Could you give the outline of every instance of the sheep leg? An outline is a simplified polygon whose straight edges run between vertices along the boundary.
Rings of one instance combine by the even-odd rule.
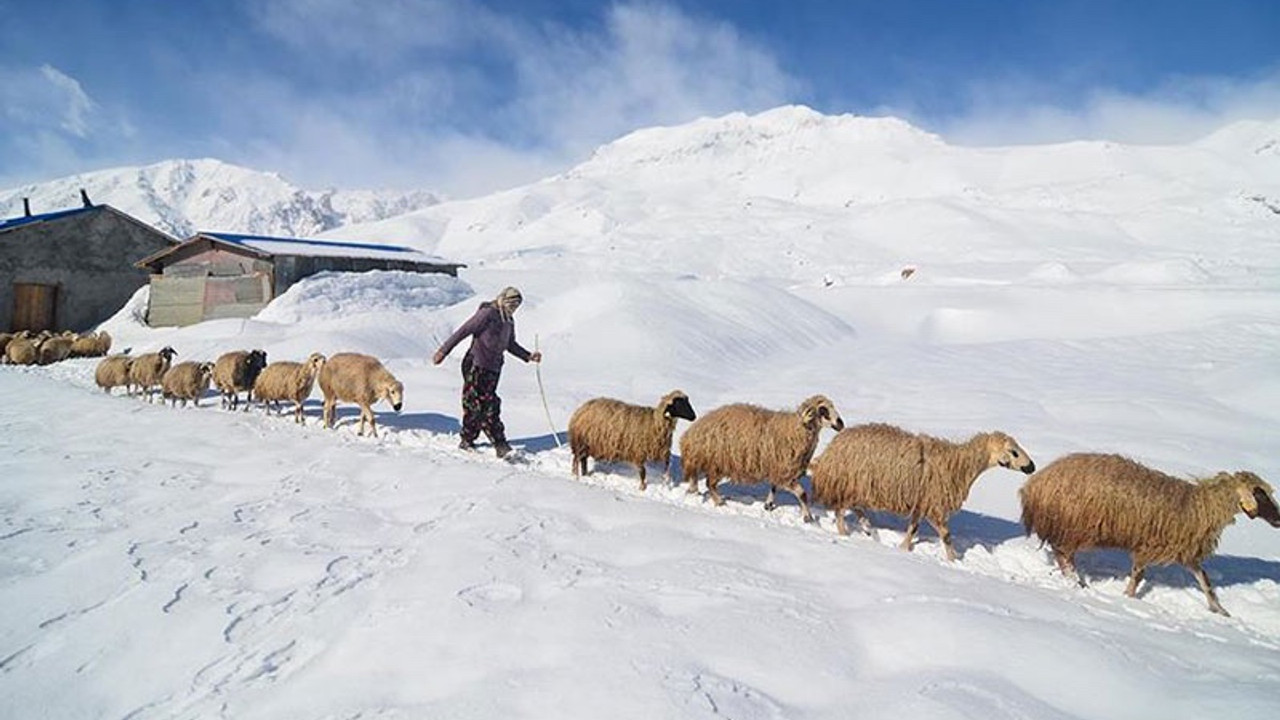
[[[900,546],[904,550],[908,552],[912,550],[915,535],[917,531],[920,519],[913,515],[910,519],[905,536]]]
[[[333,425],[333,418],[336,402],[327,397],[323,400],[322,415],[322,422],[325,428],[332,429]]]
[[[1220,603],[1213,588],[1212,587],[1206,573],[1200,565],[1197,564],[1191,567],[1192,572],[1199,584],[1207,599],[1209,608],[1213,612],[1230,618],[1230,615]]]
[[[670,470],[671,468],[671,457],[669,452],[664,456],[663,477],[665,485],[671,485],[672,479]]]
[[[643,493],[647,488],[646,475],[646,471],[644,462],[638,463],[639,481],[639,488]]]
[[[1073,559],[1073,553],[1068,553],[1057,548],[1053,548],[1052,550],[1056,562],[1062,574],[1066,577],[1074,577],[1077,583],[1081,587],[1087,587],[1084,578],[1080,574],[1075,566]]]
[[[1145,572],[1145,564],[1139,562],[1134,560],[1130,579],[1125,591],[1126,595],[1131,598],[1136,597],[1137,588],[1144,576]]]
[[[802,520],[807,523],[813,523],[817,521],[812,514],[809,506],[807,493],[802,484],[798,480],[793,482],[785,488],[790,491],[797,499],[802,509]]]
[[[930,519],[929,522],[935,529],[945,549],[948,562],[953,562],[958,558],[954,548],[948,524],[946,522]]]
[[[686,464],[684,468],[684,472],[687,482],[686,494],[694,494],[698,492],[698,478],[699,472],[696,467]]]
[[[295,410],[296,412],[296,422],[300,424],[305,424],[305,421],[303,408],[303,404],[301,401],[297,401]]]
[[[848,526],[845,520],[845,509],[840,507],[833,508],[835,516],[837,530],[840,535],[847,536],[851,534]]]
[[[707,480],[708,494],[716,506],[723,506],[725,502],[723,498],[718,491],[717,486],[719,482],[719,478],[714,478],[708,474]]]
[[[376,424],[375,418],[370,406],[364,405],[361,409],[361,430],[363,430],[366,415],[369,424],[371,436],[375,438],[377,437]]]
[[[852,510],[858,519],[860,527],[864,534],[871,536],[873,535],[873,530],[869,520],[861,508],[856,507]]]
[[[776,486],[770,483],[770,488],[763,507],[767,511],[772,511],[777,507],[776,502]]]

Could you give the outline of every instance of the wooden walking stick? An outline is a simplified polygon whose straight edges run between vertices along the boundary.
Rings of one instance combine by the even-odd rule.
[[[535,364],[535,372],[536,378],[548,424],[553,438],[558,448],[563,447],[553,423],[547,402],[545,390],[543,386],[540,369],[541,363],[539,362]],[[535,333],[535,352],[540,352],[538,335]]]

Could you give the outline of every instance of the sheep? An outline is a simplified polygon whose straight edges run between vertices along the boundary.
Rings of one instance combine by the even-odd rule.
[[[326,428],[332,428],[334,424],[336,405],[339,401],[353,402],[359,405],[361,411],[358,435],[363,435],[364,427],[367,419],[372,436],[377,437],[375,420],[371,406],[380,399],[386,399],[397,413],[401,410],[403,399],[403,386],[375,357],[354,353],[338,353],[327,359],[320,372],[319,381],[324,396],[322,417]]]
[[[129,387],[129,367],[134,358],[125,354],[118,354],[105,357],[98,364],[95,371],[95,383],[109,394],[114,387]]]
[[[72,348],[75,339],[75,335],[61,334],[49,337],[40,345],[38,364],[47,365],[62,361],[71,356]]]
[[[92,333],[76,336],[72,344],[70,357],[99,357],[104,356],[109,352],[112,342],[111,336],[104,330]]]
[[[220,404],[222,408],[234,410],[239,406],[239,392],[246,392],[245,410],[247,410],[253,394],[252,389],[258,375],[267,364],[267,354],[264,350],[257,349],[248,351],[235,351],[224,353],[215,362],[212,379],[221,396]]]
[[[1062,573],[1085,585],[1074,564],[1076,551],[1092,548],[1119,548],[1131,553],[1132,569],[1125,594],[1134,598],[1148,564],[1181,564],[1189,569],[1197,581],[1212,612],[1229,616],[1219,601],[1201,564],[1215,549],[1223,530],[1241,510],[1250,518],[1262,518],[1274,527],[1280,527],[1280,515],[1271,486],[1251,471],[1225,472],[1191,483],[1143,465],[1122,455],[1079,453],[1059,458],[1029,479],[1021,489],[1022,522],[1029,536],[1033,532],[1048,544]]]
[[[269,409],[270,404],[288,400],[294,402],[296,422],[300,424],[304,423],[303,404],[311,393],[317,376],[325,362],[325,356],[319,353],[312,353],[305,363],[284,361],[274,362],[266,366],[257,377],[253,386],[253,396],[263,403],[264,409]]]
[[[6,349],[6,356],[9,364],[22,365],[33,365],[39,362],[41,345],[46,341],[45,337],[37,336],[33,337],[29,336],[23,337],[15,336],[9,343]]]
[[[568,427],[569,444],[573,455],[573,471],[575,476],[587,474],[587,459],[593,455],[598,461],[622,461],[634,463],[638,469],[640,491],[646,490],[646,461],[663,461],[664,477],[670,483],[671,440],[677,419],[696,420],[696,415],[685,392],[675,390],[663,396],[654,407],[639,406],[608,398],[594,398],[580,405],[572,415]]]
[[[688,481],[688,493],[696,493],[699,475],[706,475],[708,494],[716,505],[724,505],[716,486],[722,478],[741,483],[769,482],[770,490],[764,506],[766,510],[774,510],[776,489],[782,487],[798,497],[804,522],[814,522],[801,481],[815,450],[820,430],[825,426],[840,431],[844,424],[831,401],[821,394],[806,399],[795,411],[774,411],[747,404],[735,404],[717,408],[693,423],[683,435],[680,442],[684,474]]]
[[[0,333],[0,364],[4,364],[7,363],[7,347],[10,342],[16,335],[11,333]]]
[[[901,547],[910,552],[921,519],[928,520],[938,534],[949,562],[956,560],[948,520],[962,506],[979,474],[997,465],[1029,474],[1035,470],[1034,462],[1012,437],[1002,432],[981,432],[962,443],[910,432],[889,424],[875,423],[847,428],[838,434],[812,465],[811,471],[814,499],[835,512],[838,533],[849,535],[844,515],[850,508],[858,516],[863,531],[870,534],[870,525],[863,511],[868,508],[908,516],[908,526]]]
[[[137,386],[148,402],[154,402],[153,389],[160,386],[165,372],[169,369],[172,359],[177,354],[172,348],[167,346],[154,353],[148,353],[137,356],[129,366],[129,386],[131,395],[133,386]]]
[[[180,400],[184,408],[189,400],[197,406],[205,391],[209,389],[213,363],[205,362],[186,361],[172,366],[164,374],[161,381],[162,398],[170,400],[172,405],[177,406]]]

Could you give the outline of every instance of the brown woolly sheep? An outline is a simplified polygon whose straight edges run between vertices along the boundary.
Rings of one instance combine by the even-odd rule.
[[[403,386],[375,357],[354,353],[340,353],[332,356],[324,364],[320,372],[319,381],[324,397],[322,417],[326,428],[333,428],[337,402],[344,401],[358,404],[361,411],[358,435],[362,435],[367,420],[372,434],[376,438],[376,424],[371,405],[384,398],[397,413],[401,410],[403,399]]]
[[[764,506],[766,510],[774,509],[776,489],[781,486],[797,497],[805,522],[813,522],[804,488],[800,481],[816,448],[819,432],[824,426],[840,431],[845,425],[830,400],[818,394],[807,399],[794,411],[774,411],[747,404],[736,404],[720,407],[703,416],[687,429],[680,442],[683,469],[690,493],[696,492],[699,475],[706,475],[709,496],[719,506],[724,502],[716,487],[722,478],[737,483],[769,482],[770,490]]]
[[[99,357],[104,356],[109,352],[112,342],[111,336],[104,330],[92,333],[76,336],[72,344],[70,357]]]
[[[62,361],[71,356],[72,347],[75,340],[75,335],[61,334],[49,337],[40,345],[38,364],[47,365]]]
[[[7,347],[10,342],[15,336],[15,334],[9,333],[0,333],[0,364],[5,364],[8,362],[7,353]]]
[[[1221,605],[1201,564],[1215,549],[1224,528],[1242,511],[1250,518],[1261,518],[1280,528],[1280,515],[1271,486],[1250,471],[1226,472],[1195,482],[1184,481],[1119,455],[1079,453],[1060,458],[1032,476],[1021,489],[1022,521],[1029,535],[1033,532],[1049,545],[1061,571],[1084,586],[1084,580],[1075,569],[1075,552],[1091,548],[1118,548],[1131,552],[1132,570],[1125,593],[1134,598],[1148,564],[1181,564],[1190,570],[1205,595],[1211,612],[1230,615]]]
[[[15,336],[9,343],[6,349],[6,356],[9,364],[22,365],[33,365],[38,363],[40,358],[40,347],[47,338],[38,336],[34,337],[21,337]]]
[[[325,356],[319,353],[312,353],[304,363],[286,361],[274,362],[266,366],[257,377],[253,387],[253,396],[263,404],[264,410],[268,410],[272,403],[278,404],[283,401],[292,401],[295,405],[295,418],[297,423],[304,423],[303,403],[311,394],[317,376],[325,362]]]
[[[222,408],[234,410],[240,405],[239,392],[246,392],[245,410],[247,410],[253,394],[252,389],[258,375],[267,364],[267,356],[265,351],[256,349],[249,351],[234,351],[225,353],[215,360],[212,380],[221,397],[220,404]]]
[[[675,390],[662,397],[653,408],[635,405],[609,398],[590,399],[577,408],[571,417],[568,427],[569,444],[572,451],[574,476],[587,475],[587,458],[594,457],[599,461],[620,461],[634,463],[638,469],[640,490],[646,490],[646,461],[663,461],[665,480],[670,481],[671,440],[677,419],[696,420],[696,415],[685,393]]]
[[[158,352],[143,354],[135,357],[129,368],[129,379],[130,393],[132,393],[132,387],[136,386],[148,402],[153,402],[153,390],[160,387],[165,372],[169,369],[172,359],[177,353],[170,347],[166,346]]]
[[[197,406],[205,391],[209,389],[213,363],[188,361],[171,366],[163,375],[161,385],[162,397],[171,401],[172,405],[177,406],[180,401],[184,408],[189,400]]]
[[[104,357],[95,368],[95,383],[109,395],[113,387],[129,387],[129,367],[133,360],[132,356],[121,354]]]
[[[997,465],[1029,474],[1035,470],[1034,462],[1013,438],[1002,432],[979,433],[963,444],[912,432],[890,425],[877,423],[849,427],[838,434],[811,466],[814,499],[834,511],[838,532],[850,534],[843,515],[850,509],[856,514],[864,531],[870,534],[870,525],[863,511],[867,509],[887,511],[908,517],[908,526],[901,547],[910,552],[921,518],[928,520],[937,532],[950,562],[956,559],[948,523],[949,519],[964,503],[973,484],[981,473]]]

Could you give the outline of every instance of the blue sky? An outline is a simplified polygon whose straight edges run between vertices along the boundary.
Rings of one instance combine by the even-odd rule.
[[[0,188],[97,169],[205,156],[279,173],[302,187],[421,188],[460,197],[521,184],[567,168],[598,146],[635,129],[799,102],[829,114],[896,115],[959,144],[1004,144],[1089,139],[1155,143],[1190,140],[1236,119],[1280,119],[1280,3],[1273,0],[1062,0],[675,0],[613,3],[566,0],[0,0]]]

